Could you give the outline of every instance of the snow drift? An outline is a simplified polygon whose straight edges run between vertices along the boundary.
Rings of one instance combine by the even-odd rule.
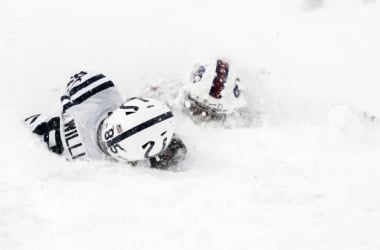
[[[0,9],[0,52],[1,77],[0,108],[2,139],[0,146],[0,249],[274,249],[379,249],[380,201],[379,167],[380,131],[378,121],[372,117],[380,114],[378,66],[380,62],[379,3],[375,1],[347,0],[303,1],[299,0],[231,1],[198,0],[181,2],[144,0],[140,2],[72,0],[57,3],[45,0],[27,1],[13,1],[3,0]],[[241,68],[241,74],[252,96],[251,107],[260,113],[259,123],[247,128],[237,127],[226,128],[212,124],[197,125],[176,109],[177,129],[189,148],[188,159],[176,169],[165,171],[105,162],[69,162],[48,152],[45,146],[22,125],[23,118],[36,112],[43,112],[58,99],[69,76],[80,69],[105,72],[118,85],[125,97],[141,94],[151,84],[181,83],[191,69],[193,63],[201,58],[220,55],[228,57]]]

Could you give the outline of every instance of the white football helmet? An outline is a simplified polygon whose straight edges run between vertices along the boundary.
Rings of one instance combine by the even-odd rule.
[[[112,157],[118,160],[135,161],[146,159],[156,155],[163,151],[169,144],[173,136],[174,130],[174,121],[173,114],[167,106],[156,99],[146,98],[137,98],[135,97],[128,100],[106,118],[102,123],[98,133],[98,141],[101,149]]]
[[[241,92],[241,82],[234,69],[227,60],[218,59],[207,63],[199,63],[195,65],[188,83],[185,88],[186,96],[185,107],[189,109],[192,115],[211,116],[211,119],[221,117],[231,114],[241,108],[246,106],[247,102]]]

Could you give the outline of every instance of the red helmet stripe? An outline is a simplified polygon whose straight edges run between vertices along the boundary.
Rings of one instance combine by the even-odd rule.
[[[221,93],[225,86],[225,84],[227,80],[229,69],[229,65],[228,63],[221,60],[217,60],[216,71],[216,75],[214,78],[212,86],[210,90],[209,95],[215,98],[219,99],[222,97],[221,94]]]

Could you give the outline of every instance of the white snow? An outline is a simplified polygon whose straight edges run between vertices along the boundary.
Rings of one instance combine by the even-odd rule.
[[[45,0],[1,0],[0,5],[0,127],[2,141],[0,147],[0,250],[63,249],[308,249],[380,249],[380,125],[362,117],[363,110],[370,115],[380,115],[379,87],[380,43],[380,3],[373,0],[327,0],[323,1],[283,0],[223,0],[163,1],[81,0],[51,1]],[[149,84],[179,82],[192,68],[192,63],[202,58],[217,55],[230,58],[241,68],[247,87],[253,91],[251,105],[261,112],[260,124],[247,128],[225,128],[212,124],[195,125],[188,117],[176,112],[178,132],[189,147],[188,158],[177,170],[165,171],[105,162],[69,162],[48,152],[44,144],[23,126],[22,119],[36,112],[44,111],[58,99],[69,76],[81,69],[102,71],[118,84],[125,97],[141,94]]]

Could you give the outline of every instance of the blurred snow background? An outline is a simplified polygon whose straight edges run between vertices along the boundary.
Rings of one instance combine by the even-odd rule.
[[[161,1],[81,0],[52,1],[0,0],[0,108],[2,139],[0,146],[0,249],[273,249],[380,249],[380,176],[379,165],[380,133],[379,124],[363,118],[363,112],[380,116],[379,85],[380,45],[380,4],[374,0],[228,0]],[[228,57],[241,68],[243,78],[253,97],[251,105],[262,113],[261,125],[249,128],[222,128],[212,124],[196,125],[188,118],[177,112],[177,128],[189,148],[188,158],[178,171],[163,171],[102,162],[69,162],[48,152],[43,144],[26,130],[21,121],[28,115],[45,110],[56,101],[71,74],[83,69],[101,71],[113,79],[126,97],[140,94],[150,84],[181,81],[189,72],[194,62],[202,58],[220,55]]]

